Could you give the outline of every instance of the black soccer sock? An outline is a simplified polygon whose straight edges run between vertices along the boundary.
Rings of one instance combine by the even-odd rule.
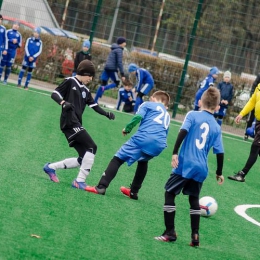
[[[190,216],[191,226],[192,234],[198,234],[199,232],[200,217],[201,213],[199,203],[199,197],[191,196],[189,196],[190,210]]]
[[[246,175],[252,167],[256,161],[260,151],[260,147],[253,144],[251,146],[250,154],[248,159],[243,169],[242,170],[244,173]]]
[[[167,233],[172,233],[175,229],[175,213],[176,209],[175,204],[175,194],[172,194],[166,191],[165,194],[165,203],[163,208],[164,214],[164,221]]]
[[[137,167],[133,181],[131,185],[131,192],[134,193],[138,193],[138,192],[141,187],[145,177],[147,173],[148,167],[148,161],[139,161]]]
[[[118,158],[119,157],[114,156],[112,160],[110,162],[107,168],[104,172],[100,180],[98,185],[96,186],[99,188],[107,188],[112,180],[113,180],[117,173],[120,166],[125,162]]]

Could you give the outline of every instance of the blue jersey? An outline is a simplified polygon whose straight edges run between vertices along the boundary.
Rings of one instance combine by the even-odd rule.
[[[7,33],[8,45],[8,52],[15,52],[17,48],[22,46],[22,37],[20,33],[16,30],[12,29],[8,29],[10,30],[7,30],[6,35]],[[15,43],[13,43],[14,38],[15,39],[18,41]]]
[[[35,63],[39,55],[41,54],[42,50],[42,42],[40,38],[31,37],[27,39],[25,46],[25,54],[24,58],[23,65],[26,66],[34,68],[35,67]],[[29,61],[29,58],[32,57],[35,59],[33,61]]]
[[[121,103],[124,102],[126,104],[132,104],[133,99],[134,101],[134,96],[132,90],[128,91],[129,90],[124,89],[124,87],[123,87],[119,89],[118,94],[118,99],[117,108],[115,109],[119,110]],[[129,100],[131,97],[132,101]]]
[[[167,146],[167,137],[170,121],[170,116],[165,107],[162,103],[152,102],[144,102],[139,108],[136,114],[142,116],[141,122],[137,131],[131,138],[135,144],[136,144],[141,148],[142,152],[152,156],[158,156]]]
[[[206,178],[208,174],[208,169],[207,160],[209,151],[213,146],[213,153],[216,154],[220,153],[224,153],[222,138],[221,129],[217,122],[212,114],[206,111],[202,110],[203,111],[190,111],[186,116],[181,128],[187,130],[187,134],[184,140],[178,157],[179,163],[178,167],[175,169],[173,169],[173,172],[183,177],[188,179],[192,179],[199,182],[203,182]]]
[[[8,48],[8,41],[6,33],[6,28],[2,25],[0,25],[0,51],[2,52],[3,50],[7,50]]]
[[[211,86],[215,84],[214,83],[215,80],[211,74],[209,74],[201,83],[199,89],[196,93],[195,98],[195,106],[198,106],[198,102],[201,98],[202,94]]]
[[[135,87],[137,92],[140,92],[144,84],[145,86],[145,84],[149,85],[151,91],[152,87],[153,89],[154,84],[154,80],[152,76],[147,70],[142,68],[138,68],[136,72],[137,83]]]

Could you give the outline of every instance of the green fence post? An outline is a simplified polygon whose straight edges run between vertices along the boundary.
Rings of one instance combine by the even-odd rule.
[[[172,117],[175,118],[177,113],[179,103],[181,96],[182,90],[184,85],[186,73],[187,72],[188,64],[191,54],[193,43],[196,33],[197,26],[200,18],[201,10],[203,2],[203,0],[199,0],[198,7],[197,5],[197,10],[193,26],[192,33],[191,33],[188,47],[186,55],[185,61],[182,72],[181,78],[179,84],[176,98],[174,104],[173,108],[173,112]]]
[[[0,11],[2,7],[3,0],[0,0]]]
[[[98,18],[100,14],[100,10],[102,5],[102,0],[99,0],[96,7],[96,10],[95,10],[93,22],[90,34],[90,38],[89,40],[92,46],[92,43],[95,31],[96,25],[98,21]]]

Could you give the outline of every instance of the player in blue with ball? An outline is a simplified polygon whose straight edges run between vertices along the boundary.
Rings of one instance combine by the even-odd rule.
[[[138,193],[146,176],[148,168],[148,161],[157,156],[167,147],[167,137],[170,121],[170,116],[167,109],[170,99],[169,95],[163,91],[156,91],[151,97],[149,102],[145,102],[140,106],[138,111],[131,121],[123,130],[123,135],[130,133],[135,126],[140,123],[139,127],[136,133],[124,144],[121,147],[116,153],[105,170],[97,186],[93,187],[87,186],[86,191],[105,196],[106,190],[111,182],[115,177],[119,169],[123,163],[127,162],[128,166],[132,165],[135,162],[137,162],[137,168],[130,188],[122,187],[120,189],[122,193],[131,199],[138,200]]]
[[[175,229],[175,214],[176,210],[175,201],[176,196],[182,191],[183,194],[189,196],[191,229],[191,246],[199,246],[199,228],[201,212],[199,202],[199,197],[202,185],[208,174],[208,169],[207,160],[209,151],[213,146],[213,152],[216,154],[217,160],[216,178],[220,185],[224,182],[224,178],[222,172],[224,157],[224,151],[222,141],[221,129],[214,117],[214,111],[219,109],[220,95],[219,90],[213,87],[209,87],[204,93],[199,103],[202,111],[190,111],[186,116],[181,128],[174,146],[171,164],[173,168],[172,172],[165,186],[165,201],[163,209],[164,213],[164,221],[166,229],[161,236],[155,237],[155,239],[165,242],[173,242],[177,240],[177,235]],[[178,156],[177,154],[182,143],[182,146]]]

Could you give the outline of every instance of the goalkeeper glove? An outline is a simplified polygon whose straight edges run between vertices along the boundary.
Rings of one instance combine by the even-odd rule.
[[[70,103],[66,101],[62,104],[62,107],[63,111],[67,112],[68,111],[72,110],[73,109],[73,105]]]
[[[114,120],[115,119],[115,115],[111,112],[107,112],[106,117],[110,120]]]

